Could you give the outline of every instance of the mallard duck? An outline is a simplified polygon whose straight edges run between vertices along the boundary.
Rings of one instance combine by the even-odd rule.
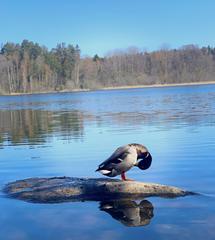
[[[151,155],[146,147],[140,144],[134,143],[131,144],[128,144],[120,147],[116,149],[110,157],[99,165],[96,171],[98,171],[102,174],[109,177],[114,177],[121,174],[121,178],[123,181],[130,180],[126,178],[125,173],[129,170],[134,166],[138,166],[141,170],[145,170],[149,168],[151,164],[152,160],[152,156]]]

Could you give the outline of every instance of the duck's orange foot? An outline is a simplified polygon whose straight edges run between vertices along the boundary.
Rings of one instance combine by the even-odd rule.
[[[127,179],[124,181],[136,181],[133,179],[125,178]]]
[[[121,172],[121,179],[124,181],[135,181],[132,179],[126,178],[125,173],[124,171],[122,174]]]

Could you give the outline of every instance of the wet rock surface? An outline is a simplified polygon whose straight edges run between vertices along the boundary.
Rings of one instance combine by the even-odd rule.
[[[151,196],[168,197],[177,197],[196,194],[176,187],[152,183],[132,181],[123,181],[115,179],[99,178],[84,178],[62,177],[54,177],[52,178],[30,178],[9,183],[4,187],[3,192],[9,197],[31,202],[44,203],[53,203],[69,201],[77,201],[92,200],[99,201],[111,199],[134,199],[143,198]]]

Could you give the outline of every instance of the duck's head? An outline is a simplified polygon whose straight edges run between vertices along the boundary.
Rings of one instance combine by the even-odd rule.
[[[151,165],[152,161],[152,157],[148,150],[144,145],[136,143],[133,143],[128,145],[135,147],[137,154],[137,163],[134,165],[140,168],[141,170],[145,170],[149,168]]]
[[[151,165],[152,161],[152,157],[150,153],[147,151],[148,152],[143,152],[138,155],[138,161],[136,165],[138,167],[142,170],[144,170],[148,169]]]

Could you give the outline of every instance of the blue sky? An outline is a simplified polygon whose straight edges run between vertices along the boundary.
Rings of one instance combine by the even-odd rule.
[[[11,42],[20,42],[25,39],[37,42],[50,48],[55,47],[57,43],[64,42],[79,45],[83,55],[93,55],[97,53],[100,55],[106,54],[109,50],[122,49],[132,46],[136,46],[142,49],[155,50],[166,44],[173,48],[188,44],[198,44],[199,46],[208,45],[215,46],[215,13],[214,15],[215,4],[215,0],[0,0],[0,43]]]

